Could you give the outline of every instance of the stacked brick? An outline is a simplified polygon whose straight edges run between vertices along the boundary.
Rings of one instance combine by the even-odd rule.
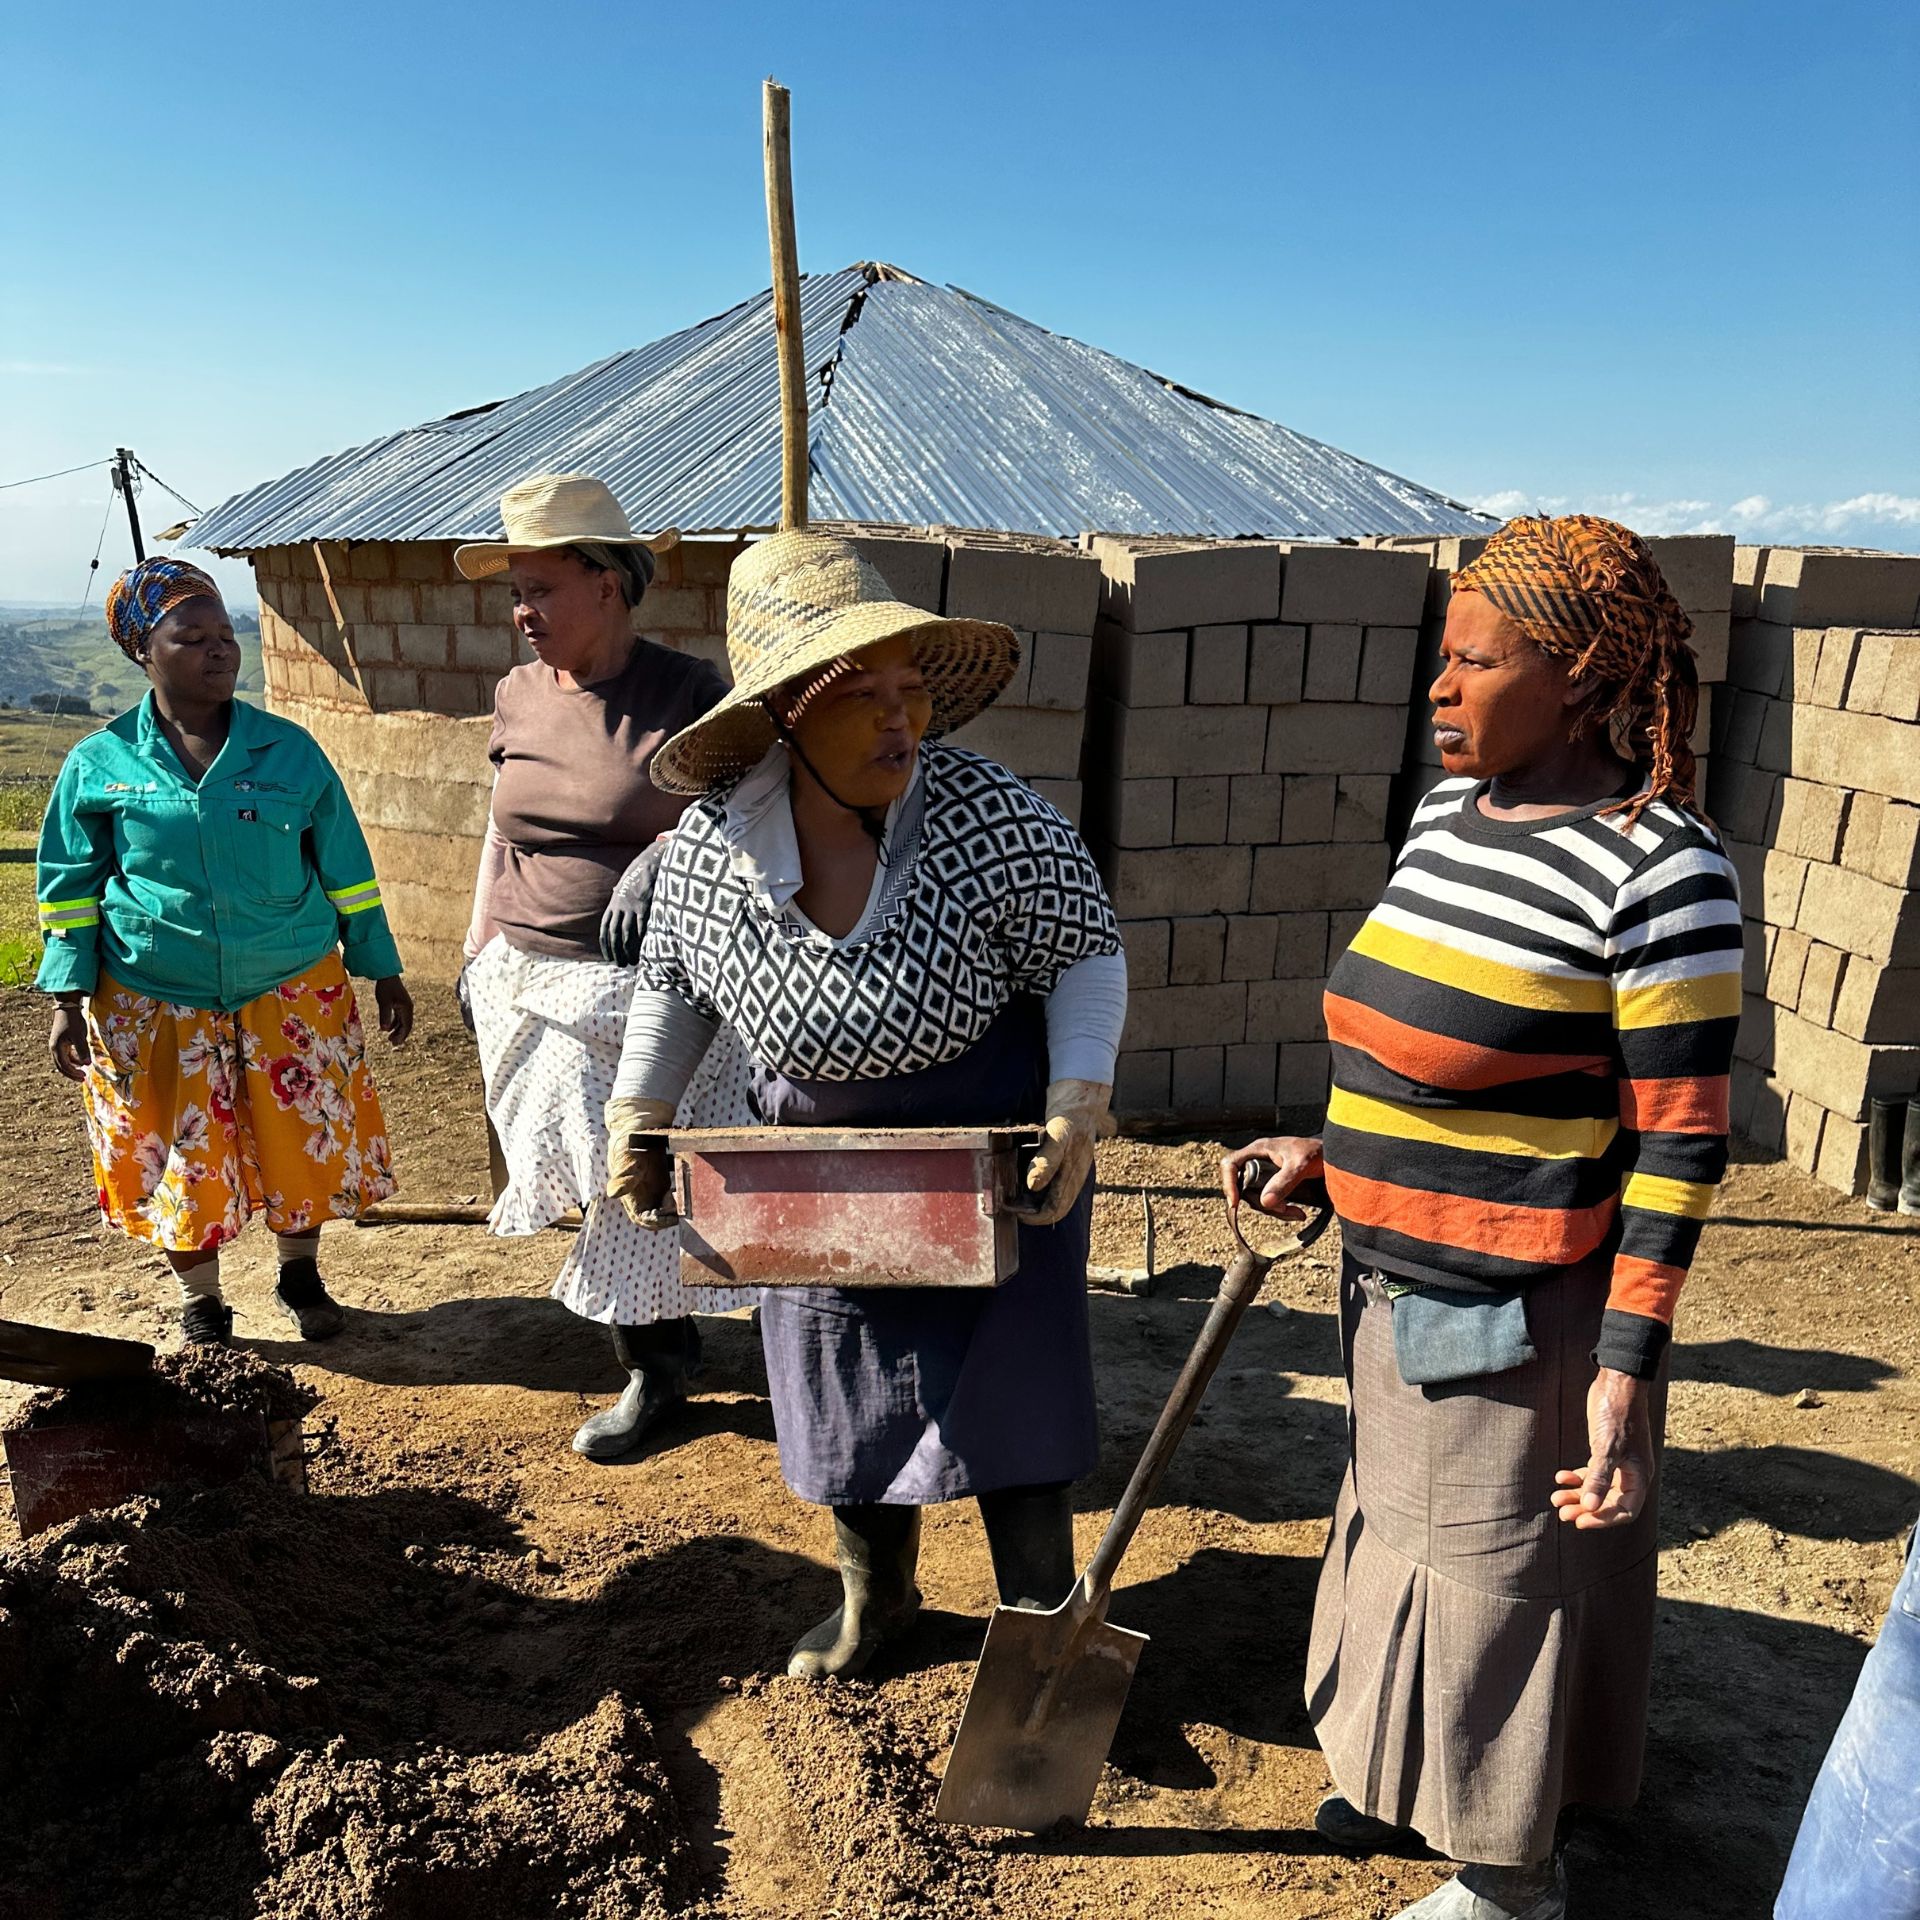
[[[901,600],[948,616],[995,620],[1016,629],[1023,652],[1016,678],[986,713],[951,736],[954,741],[1001,763],[1055,804],[1077,825],[1082,819],[1081,764],[1093,630],[1100,600],[1101,576],[1098,560],[1067,543],[1039,536],[847,527],[848,532]]]
[[[1738,548],[1728,696],[1716,708],[1709,807],[1741,871],[1746,941],[1745,992],[1732,1089],[1734,1128],[1845,1193],[1865,1189],[1867,1102],[1911,1094],[1920,1080],[1920,558],[1817,549]]]
[[[1400,766],[1427,566],[1424,556],[1337,546],[1188,542],[1093,536],[1105,581],[1094,645],[1086,757],[1086,830],[1124,926],[1131,987],[1128,1023],[1116,1077],[1115,1106],[1128,1116],[1241,1117],[1312,1124],[1326,1098],[1329,1062],[1321,1002],[1327,971],[1378,897],[1387,873],[1386,815],[1391,782]]]
[[[1404,758],[1390,805],[1391,839],[1396,846],[1403,840],[1413,809],[1444,773],[1433,741],[1426,693],[1440,669],[1440,648],[1454,575],[1485,549],[1486,537],[1429,538],[1390,536],[1363,543],[1393,550],[1424,552],[1431,566],[1422,618]],[[1727,669],[1733,587],[1733,536],[1673,536],[1648,539],[1670,589],[1693,624],[1692,640],[1701,687],[1700,713],[1694,736],[1695,752],[1701,756],[1699,792],[1704,792],[1713,705]]]

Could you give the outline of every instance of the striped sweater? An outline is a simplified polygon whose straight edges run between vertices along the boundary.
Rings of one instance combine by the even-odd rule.
[[[1351,1253],[1364,1264],[1447,1287],[1499,1291],[1589,1258],[1611,1258],[1612,1281],[1597,1359],[1643,1378],[1655,1372],[1691,1258],[1726,1159],[1729,1066],[1740,1007],[1741,929],[1736,874],[1709,827],[1665,803],[1650,805],[1631,832],[1596,806],[1544,820],[1499,822],[1477,812],[1478,782],[1443,780],[1420,806],[1384,897],[1332,971],[1324,1003],[1334,1065],[1325,1141],[1327,1181]]]

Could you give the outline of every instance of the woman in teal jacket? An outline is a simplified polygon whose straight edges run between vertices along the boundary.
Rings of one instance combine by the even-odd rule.
[[[351,1217],[395,1190],[383,1115],[365,1063],[364,1036],[347,971],[374,979],[380,1024],[394,1046],[406,1040],[413,1014],[364,837],[336,772],[304,729],[234,699],[240,654],[215,583],[196,567],[152,558],[121,576],[106,603],[112,637],[153,682],[146,699],[70,752],[49,801],[38,852],[39,915],[47,948],[36,983],[56,999],[50,1044],[56,1071],[83,1084],[100,1210],[112,1224],[163,1249],[180,1285],[185,1340],[223,1342],[233,1323],[220,1291],[219,1250],[258,1211],[279,1239],[278,1302],[306,1339],[326,1338],[344,1324],[316,1266],[320,1222]]]

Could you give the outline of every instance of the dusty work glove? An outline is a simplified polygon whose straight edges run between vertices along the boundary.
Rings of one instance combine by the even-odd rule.
[[[671,1127],[676,1109],[666,1101],[642,1098],[610,1101],[605,1113],[608,1130],[608,1168],[607,1197],[619,1200],[635,1224],[651,1232],[677,1226],[678,1216],[674,1200],[671,1157],[656,1139]],[[647,1135],[656,1137],[654,1144],[640,1144]]]
[[[631,862],[613,892],[599,928],[599,945],[603,958],[613,966],[636,967],[646,929],[654,887],[668,839],[663,835],[644,848]]]
[[[1113,1128],[1108,1109],[1112,1088],[1108,1084],[1075,1079],[1053,1081],[1047,1088],[1045,1121],[1041,1145],[1030,1164],[1025,1181],[1029,1191],[1041,1197],[1037,1213],[1022,1217],[1031,1225],[1050,1225],[1062,1219],[1074,1206],[1093,1167],[1096,1141]]]

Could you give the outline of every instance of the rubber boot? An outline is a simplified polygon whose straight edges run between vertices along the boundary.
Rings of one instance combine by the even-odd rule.
[[[1071,1499],[1068,1483],[1005,1489],[979,1495],[1000,1604],[1032,1611],[1050,1611],[1068,1597],[1078,1576],[1074,1552]]]
[[[1563,1861],[1558,1857],[1533,1867],[1465,1866],[1454,1878],[1400,1914],[1396,1920],[1565,1920],[1567,1909],[1567,1885]]]
[[[281,1309],[294,1324],[303,1340],[318,1341],[337,1335],[345,1325],[344,1312],[326,1289],[314,1258],[301,1258],[282,1264],[279,1269],[275,1297]]]
[[[690,1361],[697,1364],[699,1339],[690,1317],[635,1326],[612,1326],[611,1331],[616,1358],[629,1374],[629,1384],[614,1406],[584,1422],[573,1437],[573,1450],[589,1459],[603,1462],[618,1459],[631,1452],[668,1409],[685,1398]]]
[[[789,1659],[788,1675],[805,1679],[850,1678],[862,1672],[886,1641],[897,1638],[914,1620],[923,1600],[914,1580],[921,1534],[921,1510],[916,1506],[869,1504],[834,1508],[836,1554],[843,1583],[843,1603],[798,1641]]]
[[[1869,1179],[1866,1197],[1867,1207],[1879,1211],[1895,1211],[1899,1200],[1903,1135],[1908,1105],[1907,1101],[1873,1099],[1870,1103],[1869,1126]]]
[[[1898,1197],[1898,1211],[1905,1215],[1920,1215],[1920,1094],[1907,1101],[1904,1125],[1901,1160],[1901,1182]]]

